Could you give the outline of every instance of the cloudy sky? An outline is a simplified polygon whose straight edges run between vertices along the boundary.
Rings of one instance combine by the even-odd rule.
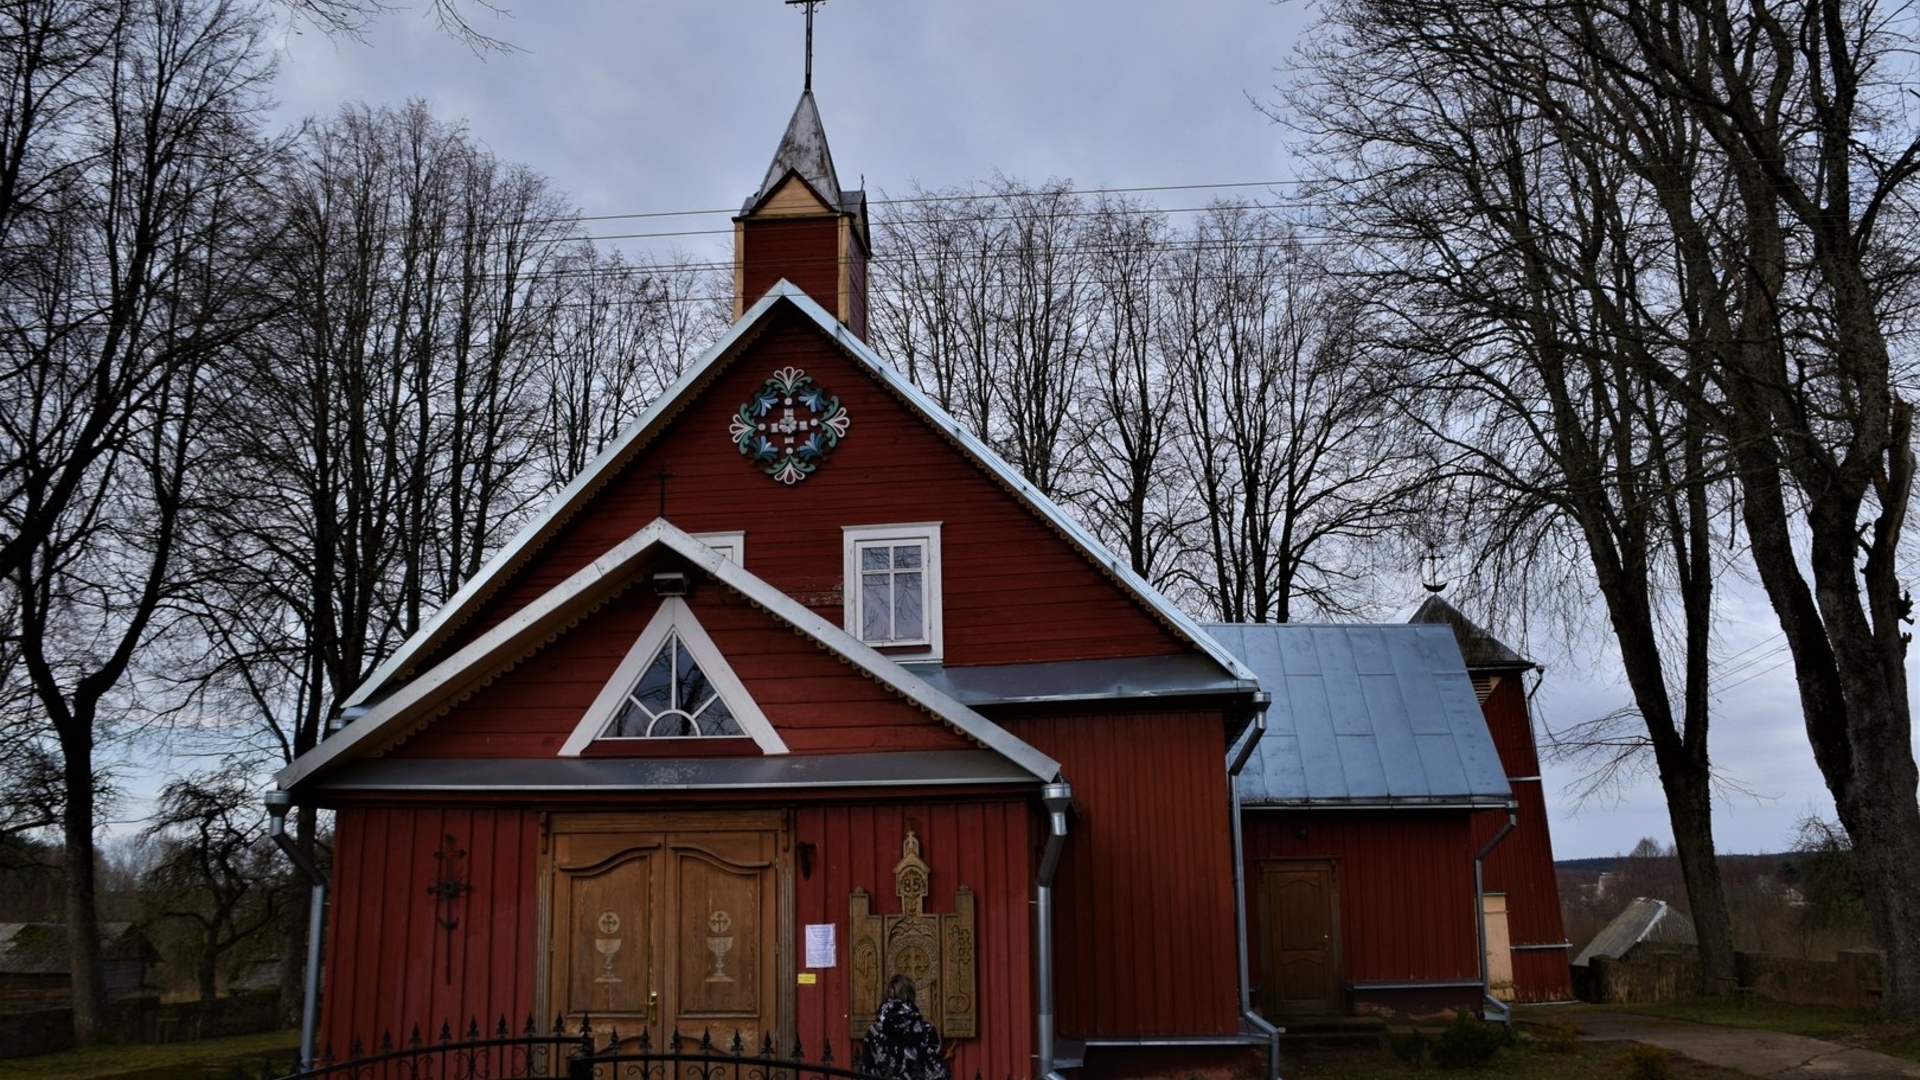
[[[1131,0],[830,0],[816,15],[815,90],[843,185],[864,184],[873,197],[989,179],[997,172],[1031,182],[1059,177],[1079,188],[1134,188],[1166,210],[1200,206],[1216,194],[1263,198],[1282,192],[1290,171],[1284,133],[1251,103],[1268,99],[1310,17],[1304,3],[1216,0],[1200,4]],[[802,86],[804,16],[780,0],[503,0],[512,17],[496,19],[469,0],[475,23],[516,50],[481,58],[440,32],[416,5],[380,19],[360,44],[293,27],[283,35],[278,86],[282,121],[332,114],[349,100],[386,105],[421,98],[443,119],[464,121],[474,137],[501,157],[545,173],[607,235],[640,252],[725,255],[732,211],[757,187]],[[1738,788],[1718,809],[1717,839],[1725,852],[1779,850],[1800,817],[1832,812],[1799,724],[1779,633],[1750,589],[1727,600],[1714,754]],[[1656,783],[1647,778],[1581,805],[1569,793],[1578,771],[1551,763],[1546,772],[1557,854],[1563,858],[1623,853],[1642,836],[1670,837]],[[1557,728],[1615,708],[1627,695],[1604,648],[1517,641],[1548,665],[1535,701],[1540,720]]]

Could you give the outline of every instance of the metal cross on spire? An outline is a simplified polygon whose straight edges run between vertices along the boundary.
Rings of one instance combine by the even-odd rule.
[[[805,80],[802,88],[807,91],[811,91],[811,85],[813,50],[813,18],[815,9],[826,0],[784,0],[788,5],[804,7],[806,19],[805,56]]]

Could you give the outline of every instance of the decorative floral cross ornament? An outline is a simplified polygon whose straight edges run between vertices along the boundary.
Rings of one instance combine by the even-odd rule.
[[[792,485],[812,474],[849,430],[850,416],[837,397],[820,388],[802,369],[790,366],[776,371],[757,394],[741,405],[730,421],[729,434],[740,453],[761,466],[764,472],[782,484]]]

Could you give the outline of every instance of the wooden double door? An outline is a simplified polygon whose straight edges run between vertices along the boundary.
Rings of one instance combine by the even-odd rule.
[[[546,1016],[562,1016],[571,1029],[590,1019],[598,1039],[615,1029],[629,1047],[646,1031],[657,1048],[675,1032],[696,1040],[705,1032],[724,1047],[736,1033],[756,1051],[763,1035],[782,1037],[781,971],[792,962],[781,955],[782,919],[784,828],[779,814],[746,813],[598,814],[555,815],[550,819],[547,910]]]

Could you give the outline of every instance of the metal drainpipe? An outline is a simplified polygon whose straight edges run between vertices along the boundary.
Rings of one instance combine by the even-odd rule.
[[[270,819],[270,834],[273,841],[312,884],[305,983],[301,1014],[301,1029],[298,1071],[307,1071],[314,1067],[323,925],[327,891],[327,879],[285,831],[285,819],[294,802],[288,792],[275,790],[264,796]]]
[[[1071,787],[1064,780],[1044,786],[1041,798],[1049,814],[1050,831],[1035,881],[1036,931],[1038,957],[1037,972],[1037,1000],[1038,1073],[1045,1080],[1064,1080],[1054,1069],[1056,1055],[1054,995],[1052,886],[1067,833],[1067,813],[1072,801]]]
[[[1487,929],[1484,899],[1483,861],[1493,849],[1517,826],[1517,801],[1510,799],[1507,804],[1508,820],[1475,856],[1474,865],[1477,935],[1479,950],[1479,971],[1484,1005],[1499,1013],[1498,1022],[1511,1026],[1511,1006],[1491,995],[1489,982],[1490,974],[1487,953]]]
[[[1236,952],[1240,1016],[1244,1021],[1266,1036],[1268,1041],[1268,1080],[1279,1080],[1279,1040],[1282,1030],[1252,1010],[1250,982],[1249,939],[1245,899],[1245,862],[1240,800],[1236,780],[1266,730],[1266,713],[1271,704],[1271,694],[1259,691],[1253,698],[1253,721],[1243,743],[1229,764],[1228,772],[1233,898],[1236,935]]]

